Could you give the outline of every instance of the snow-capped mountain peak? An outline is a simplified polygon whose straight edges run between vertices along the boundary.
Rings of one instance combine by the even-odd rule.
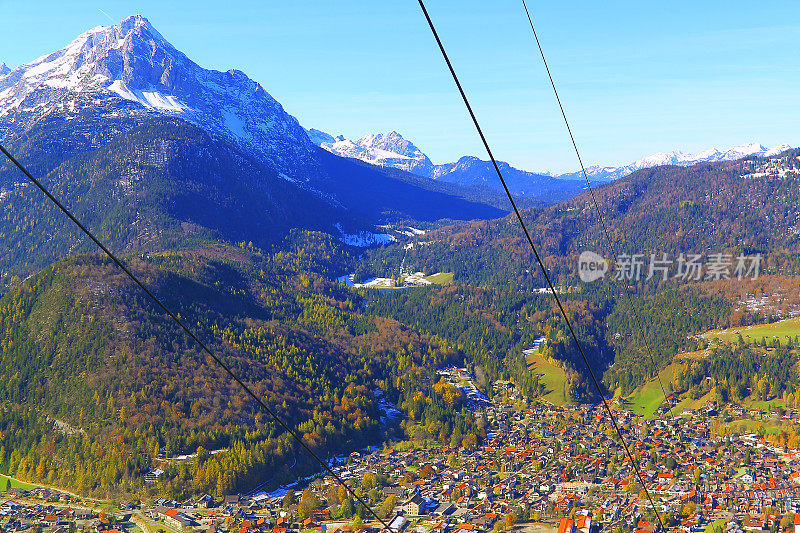
[[[386,134],[376,134],[366,135],[355,141],[339,136],[335,138],[317,130],[308,130],[310,137],[313,131],[313,139],[317,141],[323,141],[318,143],[322,148],[341,156],[359,159],[375,165],[396,168],[422,176],[431,177],[434,167],[431,161],[422,151],[396,131],[392,131]]]
[[[146,85],[169,87],[168,65],[178,56],[183,60],[189,60],[175,49],[139,14],[124,19],[118,26],[98,26],[81,34],[64,48],[16,68],[0,83],[2,89],[12,88],[16,85],[31,92],[42,86],[74,90],[99,87],[107,81],[118,81],[125,85]],[[156,76],[152,75],[158,66],[164,67]],[[136,54],[146,51],[150,54]],[[142,69],[146,62],[148,68]]]
[[[179,116],[250,151],[282,173],[293,175],[313,164],[314,147],[296,120],[257,83],[238,70],[222,72],[202,68],[172,46],[142,15],[134,15],[113,26],[99,26],[82,34],[62,49],[0,74],[0,139],[23,132],[47,117],[59,114],[70,117],[89,107],[103,107],[108,115],[145,115],[153,113]]]
[[[780,154],[785,151],[793,148],[790,144],[782,143],[766,150],[761,157],[769,157]]]
[[[113,26],[100,26],[83,33],[61,49],[12,69],[0,70],[0,140],[16,148],[24,138],[43,172],[78,150],[90,153],[103,149],[103,156],[120,163],[120,168],[109,169],[113,190],[128,195],[134,186],[147,190],[138,165],[154,166],[167,181],[163,190],[169,190],[169,216],[216,228],[226,227],[239,237],[252,216],[255,224],[248,230],[277,234],[295,226],[326,231],[356,242],[381,242],[379,232],[372,236],[372,224],[396,216],[422,219],[499,217],[503,211],[489,205],[465,199],[460,191],[431,185],[339,158],[315,146],[310,137],[341,142],[320,132],[306,131],[257,83],[238,70],[218,71],[204,69],[174,47],[143,16],[132,16]],[[426,157],[396,132],[362,141],[383,161],[430,164]],[[147,195],[142,201],[161,199],[160,195]],[[308,220],[292,220],[293,211]]]

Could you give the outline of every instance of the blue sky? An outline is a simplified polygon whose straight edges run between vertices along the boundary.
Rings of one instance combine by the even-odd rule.
[[[728,1],[682,2],[548,2],[532,0],[528,3],[586,164],[623,164],[653,152],[679,149],[688,152],[755,141],[769,146],[783,142],[800,146],[800,3],[794,0],[767,3]],[[414,0],[273,2],[255,1],[12,1],[0,0],[4,15],[0,37],[0,59],[12,67],[64,46],[83,30],[110,23],[100,9],[116,20],[141,12],[172,43],[205,68],[239,68],[258,81],[304,125],[353,138],[369,133],[397,130],[424,150],[438,164],[468,153],[486,157],[418,7]],[[577,164],[519,0],[428,0],[428,7],[497,157],[524,169],[560,171],[576,170]]]

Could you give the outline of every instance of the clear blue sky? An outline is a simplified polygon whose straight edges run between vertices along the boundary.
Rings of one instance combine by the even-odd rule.
[[[530,0],[534,20],[586,163],[621,164],[658,151],[724,148],[744,142],[800,144],[800,2],[789,0],[765,3],[732,1],[606,2],[589,1],[559,2]],[[368,133],[398,130],[439,164],[469,153],[486,158],[415,0],[274,2],[270,1],[14,1],[0,0],[4,19],[0,36],[0,61],[15,66],[61,47],[87,28],[111,24],[99,8],[116,20],[141,12],[171,42],[205,68],[239,68],[256,80],[306,126],[354,138]],[[497,156],[525,169],[564,171],[578,168],[519,0],[429,0],[428,7]]]

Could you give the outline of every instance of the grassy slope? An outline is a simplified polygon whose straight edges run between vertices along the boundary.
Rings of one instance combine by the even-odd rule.
[[[787,334],[793,338],[800,333],[800,318],[792,318],[773,323],[725,330],[712,330],[701,335],[708,340],[719,339],[725,342],[736,342],[739,332],[746,342],[760,341],[764,338],[772,339],[775,335],[785,342]],[[635,413],[643,415],[647,418],[652,418],[656,409],[665,399],[658,380],[652,379],[629,395],[626,399],[628,403],[627,407]],[[704,351],[679,354],[672,363],[663,369],[659,375],[665,386],[672,380],[675,374],[688,359],[702,358],[706,355]],[[712,393],[708,393],[702,397],[694,400],[686,397],[673,409],[672,413],[679,413],[685,408],[696,409],[705,405],[708,400],[713,399]],[[779,398],[766,402],[748,398],[743,403],[744,408],[759,408],[767,412],[770,406],[783,406],[783,401]]]
[[[778,397],[769,401],[765,401],[752,399],[748,398],[742,402],[743,407],[750,409],[757,408],[769,413],[771,407],[786,408],[787,406],[783,399]]]
[[[630,395],[626,398],[629,403],[628,406],[634,413],[643,415],[647,418],[653,418],[656,409],[664,402],[664,395],[659,382],[657,379],[652,379],[642,386],[638,388]],[[675,374],[681,368],[682,362],[674,361],[659,372],[659,376],[665,387],[671,382]]]
[[[760,341],[765,338],[772,339],[775,335],[785,343],[787,335],[793,338],[800,334],[800,318],[792,318],[768,324],[757,325],[740,328],[732,328],[722,331],[716,330],[707,332],[702,336],[709,340],[716,339],[720,339],[726,342],[736,342],[737,338],[737,333],[740,333],[746,342]]]
[[[15,479],[11,479],[11,488],[18,488],[24,490],[32,490],[38,487],[37,485],[21,482]],[[9,478],[7,476],[0,474],[0,491],[5,491],[7,481]]]
[[[763,427],[766,434],[777,434],[783,432],[787,432],[795,431],[796,427],[790,421],[770,420],[742,419],[733,421],[728,424],[728,429],[733,432],[756,433],[759,427]]]
[[[434,284],[438,284],[443,285],[452,283],[454,274],[452,273],[439,272],[441,273],[433,274],[424,278]]]
[[[685,408],[696,410],[706,405],[708,401],[714,399],[713,389],[704,395],[696,399],[692,399],[687,396],[685,396],[677,406],[673,410],[673,414],[680,414]]]
[[[546,393],[542,398],[556,405],[562,406],[570,403],[566,390],[566,375],[563,369],[558,365],[544,359],[542,355],[537,353],[527,356],[527,363],[530,370],[540,375],[540,379],[545,386]]]

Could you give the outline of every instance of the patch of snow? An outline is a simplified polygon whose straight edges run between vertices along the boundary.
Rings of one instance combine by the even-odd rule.
[[[387,244],[397,240],[393,235],[381,233],[376,233],[365,231],[361,231],[356,234],[346,233],[339,222],[334,225],[340,233],[339,241],[352,246],[360,247],[364,247]]]
[[[179,113],[189,108],[181,103],[175,96],[169,95],[165,95],[156,91],[141,92],[146,104],[149,107],[163,111],[175,113]]]
[[[412,159],[409,156],[390,151],[377,148],[374,148],[370,150],[372,157],[378,160],[397,159]]]
[[[167,458],[167,460],[172,461],[172,460],[179,461],[185,461],[197,457],[197,452],[192,454],[185,454],[176,456],[171,458]],[[229,448],[219,448],[221,449],[210,450],[209,453],[210,455],[214,455],[228,451]]]
[[[425,279],[426,275],[422,272],[416,272],[411,274],[406,275],[405,279],[405,283],[415,285],[433,285],[429,280]]]
[[[157,91],[141,91],[129,89],[123,80],[116,80],[108,86],[107,90],[127,100],[139,103],[148,108],[171,113],[181,113],[189,109],[174,96],[170,95],[165,95]]]

